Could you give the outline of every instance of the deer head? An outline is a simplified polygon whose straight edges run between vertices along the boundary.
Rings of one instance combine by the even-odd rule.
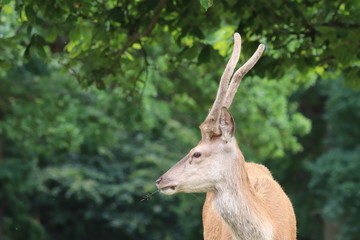
[[[235,68],[239,58],[241,49],[241,38],[239,34],[235,32],[234,37],[234,48],[231,56],[222,75],[216,97],[212,107],[205,120],[200,126],[202,138],[198,145],[191,149],[189,153],[156,181],[156,185],[160,192],[166,194],[173,194],[179,192],[212,192],[217,190],[231,169],[234,161],[236,161],[241,154],[234,136],[235,126],[234,121],[228,109],[230,107],[241,80],[245,75],[256,63],[264,51],[265,46],[261,43],[251,58],[240,68],[233,74]]]

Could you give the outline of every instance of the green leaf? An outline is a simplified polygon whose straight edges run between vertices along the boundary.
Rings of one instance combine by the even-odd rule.
[[[0,68],[7,69],[8,69],[12,66],[11,63],[10,63],[6,61],[2,61],[4,60],[0,59]]]
[[[30,43],[26,48],[24,52],[23,58],[24,56],[25,61],[28,61],[31,55],[30,51],[31,45]]]
[[[202,6],[205,10],[206,12],[207,10],[207,9],[211,7],[213,4],[213,0],[200,0],[201,7]]]
[[[27,20],[34,21],[36,20],[36,13],[33,8],[33,7],[28,5],[28,6],[25,7],[25,11],[26,17],[29,19]]]
[[[80,27],[76,27],[74,28],[70,31],[69,36],[70,40],[74,42],[81,40],[81,34]]]
[[[179,57],[182,58],[190,59],[194,59],[198,54],[199,53],[198,46],[195,45],[191,47],[186,47],[184,50],[179,53]]]
[[[354,89],[360,89],[360,67],[351,67],[344,69],[344,74],[346,78],[345,79],[345,83],[347,84]]]
[[[206,45],[201,51],[199,55],[198,60],[201,63],[205,63],[209,62],[211,54],[211,47],[210,45]]]

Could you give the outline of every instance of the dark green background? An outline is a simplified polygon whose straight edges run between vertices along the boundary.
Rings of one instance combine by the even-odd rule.
[[[153,181],[181,158],[201,139],[198,127],[206,115],[215,95],[219,79],[231,52],[233,32],[239,32],[243,38],[241,64],[253,53],[260,42],[266,45],[265,54],[241,84],[231,109],[236,121],[236,136],[247,160],[263,163],[269,168],[291,198],[297,215],[299,240],[336,239],[357,240],[360,235],[360,82],[360,0],[288,0],[214,0],[187,1],[183,0],[78,0],[1,0],[0,5],[0,240],[166,239],[202,239],[201,212],[204,194],[181,194],[169,197],[158,195]]]

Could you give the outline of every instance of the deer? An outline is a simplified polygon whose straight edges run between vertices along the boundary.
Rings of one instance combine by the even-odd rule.
[[[182,159],[155,181],[155,185],[160,193],[170,195],[181,192],[188,193],[207,193],[202,211],[203,235],[205,240],[296,240],[296,219],[293,207],[290,200],[280,185],[273,177],[268,168],[263,165],[246,161],[234,136],[235,128],[234,120],[229,110],[241,80],[257,62],[266,47],[261,43],[250,59],[234,73],[235,68],[240,57],[241,45],[241,35],[235,32],[233,50],[230,58],[221,77],[215,100],[204,121],[200,126],[201,134],[201,141]]]

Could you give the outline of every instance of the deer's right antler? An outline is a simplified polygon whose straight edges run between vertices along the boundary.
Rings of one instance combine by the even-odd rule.
[[[241,38],[239,34],[235,32],[234,37],[234,46],[232,54],[222,75],[216,97],[212,107],[208,115],[205,120],[200,126],[203,141],[209,141],[212,137],[221,135],[221,130],[219,126],[219,121],[221,109],[223,107],[229,108],[230,107],[239,85],[242,79],[250,69],[254,66],[261,56],[265,48],[264,44],[260,44],[258,48],[251,58],[240,68],[236,71],[231,80],[229,85],[229,81],[233,73],[237,63],[240,56],[241,48]]]

